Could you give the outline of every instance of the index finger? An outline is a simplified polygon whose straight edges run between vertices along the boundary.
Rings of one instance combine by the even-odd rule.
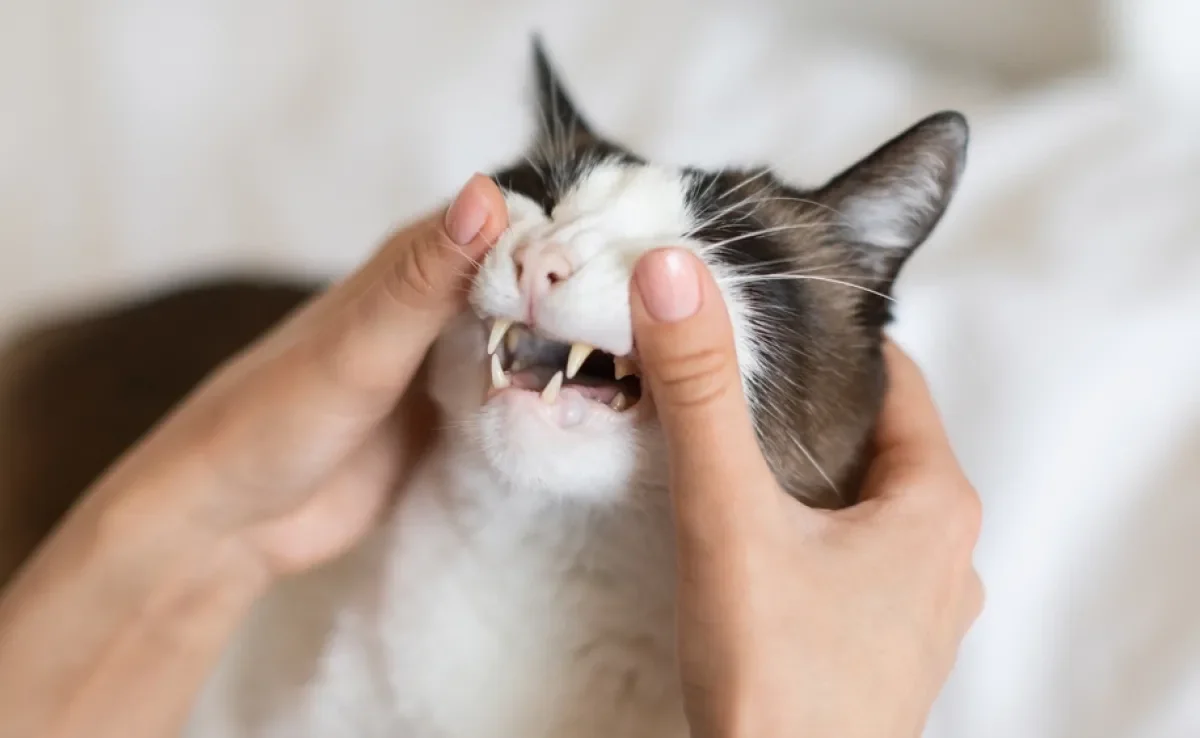
[[[878,451],[905,449],[915,452],[950,452],[949,442],[938,410],[929,387],[920,368],[910,356],[889,339],[885,339],[882,350],[886,368],[888,385],[876,427],[875,438]]]
[[[889,339],[885,339],[882,348],[886,372],[887,386],[873,437],[874,445],[871,469],[876,479],[881,471],[891,472],[950,465],[957,470],[957,461],[932,394],[920,368],[911,357]],[[869,478],[863,490],[863,499],[882,494],[889,485],[875,483]]]
[[[366,265],[315,300],[213,378],[205,394],[216,402],[207,404],[209,456],[228,466],[252,469],[241,476],[289,481],[319,478],[391,412],[408,387],[443,325],[463,306],[464,290],[477,257],[485,253],[507,226],[507,210],[500,190],[490,178],[476,176],[465,186],[452,206],[397,232]]]
[[[492,179],[478,174],[464,186],[451,206],[394,234],[366,264],[324,296],[314,308],[322,327],[313,334],[314,350],[340,391],[396,395],[404,389],[444,324],[464,306],[465,287],[483,255],[507,228],[507,210],[502,192]]]

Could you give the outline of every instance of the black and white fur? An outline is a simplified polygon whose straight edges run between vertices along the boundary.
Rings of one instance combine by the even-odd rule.
[[[717,278],[735,325],[739,363],[764,451],[786,490],[812,504],[833,507],[850,503],[884,384],[880,347],[893,283],[906,260],[934,228],[952,196],[963,165],[968,134],[962,115],[942,112],[919,122],[822,187],[809,190],[783,183],[767,169],[705,171],[656,165],[598,135],[578,111],[538,46],[535,53],[540,135],[525,160],[496,174],[509,205],[511,226],[482,263],[470,298],[474,311],[447,328],[430,359],[430,389],[445,418],[445,432],[381,530],[351,554],[320,571],[282,585],[259,608],[198,703],[190,737],[369,738],[684,738],[687,734],[674,658],[673,547],[660,431],[651,413],[614,411],[568,393],[549,406],[533,392],[492,393],[486,344],[490,320],[531,318],[513,258],[521,248],[552,243],[572,265],[572,274],[544,296],[533,311],[538,335],[566,343],[585,342],[617,356],[632,349],[627,287],[637,256],[657,246],[680,245],[700,253]]]

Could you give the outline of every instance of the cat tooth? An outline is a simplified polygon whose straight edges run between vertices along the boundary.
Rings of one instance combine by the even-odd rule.
[[[517,329],[510,330],[506,333],[504,341],[507,349],[510,354],[514,353],[518,346],[521,336],[520,327],[515,328]]]
[[[614,364],[615,369],[614,373],[615,379],[619,380],[625,377],[637,374],[637,366],[635,362],[625,357],[615,357]]]
[[[562,370],[555,373],[555,374],[543,390],[541,394],[541,399],[547,403],[554,403],[557,399],[563,384],[564,378]]]
[[[591,346],[581,343],[574,343],[571,347],[567,362],[566,375],[567,378],[574,378],[587,358],[595,349]]]
[[[501,367],[499,356],[492,353],[491,360],[491,378],[493,387],[497,389],[507,389],[511,384],[510,380]]]
[[[625,411],[624,410],[629,407],[628,400],[623,393],[618,392],[614,398],[610,401],[609,406],[612,409],[617,412]]]
[[[502,319],[496,319],[493,324],[490,335],[487,348],[488,354],[494,355],[501,341],[512,325],[514,321]]]

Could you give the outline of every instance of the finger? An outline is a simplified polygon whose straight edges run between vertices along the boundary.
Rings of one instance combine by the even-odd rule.
[[[986,590],[982,580],[976,569],[972,567],[968,578],[967,589],[964,598],[965,615],[963,619],[964,626],[963,631],[963,636],[982,614],[986,601]]]
[[[380,421],[368,425],[360,418],[321,413],[305,405],[290,387],[275,386],[260,376],[241,378],[235,373],[223,373],[211,384],[211,392],[205,391],[181,408],[179,420],[161,440],[169,454],[179,455],[182,448],[193,460],[201,517],[220,530],[240,529],[253,520],[272,520],[287,511],[276,508],[282,498],[289,506],[295,498],[282,492],[311,491],[313,486],[347,464],[360,466],[350,459],[363,453],[360,449],[374,437],[371,447],[377,451],[384,449],[394,474],[402,476],[409,472],[433,440],[438,422],[437,411],[426,393],[420,389],[421,379],[384,413]],[[237,490],[245,501],[232,519],[220,508],[211,508],[210,501],[228,499],[211,493],[212,489]],[[279,425],[270,425],[269,419],[286,418]],[[222,391],[222,384],[233,384],[233,391]]]
[[[325,316],[316,349],[335,381],[345,390],[376,394],[397,394],[405,388],[426,352],[448,320],[464,308],[465,295],[480,260],[507,227],[507,211],[502,192],[492,179],[476,174],[447,209],[395,234],[363,268],[328,294],[329,316]]]
[[[635,269],[631,299],[633,327],[638,356],[668,447],[671,486],[677,507],[719,518],[732,508],[743,508],[747,497],[775,484],[756,440],[738,366],[733,329],[718,287],[699,259],[683,249],[662,249],[645,254]]]
[[[933,397],[918,365],[892,341],[886,339],[882,348],[888,385],[874,431],[874,457],[862,495],[863,500],[872,498],[904,485],[893,483],[898,476],[926,474],[930,469],[941,468],[950,473],[959,473],[959,468]]]
[[[897,448],[944,452],[950,449],[939,412],[920,368],[905,352],[889,339],[884,341],[882,349],[887,375],[888,388],[885,394],[875,433],[876,446],[880,451]]]
[[[326,476],[303,505],[277,520],[271,511],[264,511],[263,518],[270,521],[250,530],[248,539],[271,570],[279,576],[306,569],[316,562],[329,560],[341,553],[375,523],[387,507],[395,490],[399,489],[402,472],[406,465],[400,435],[395,423],[388,421],[367,435],[366,439]]]
[[[507,226],[507,212],[502,193],[491,179],[478,175],[467,184],[449,208],[396,233],[366,265],[312,303],[214,377],[197,403],[208,466],[235,468],[231,475],[252,485],[263,479],[275,484],[303,484],[314,475],[324,474],[355,446],[394,407],[422,363],[431,344],[448,319],[462,309],[465,289],[478,261]]]

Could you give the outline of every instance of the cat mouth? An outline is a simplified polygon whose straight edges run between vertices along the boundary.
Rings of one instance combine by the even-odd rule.
[[[539,336],[525,325],[497,318],[492,325],[487,347],[489,356],[492,392],[515,389],[538,393],[544,403],[554,404],[563,388],[569,387],[588,399],[621,414],[633,409],[642,397],[640,369],[635,361],[627,356],[615,356],[584,343],[568,344]]]

